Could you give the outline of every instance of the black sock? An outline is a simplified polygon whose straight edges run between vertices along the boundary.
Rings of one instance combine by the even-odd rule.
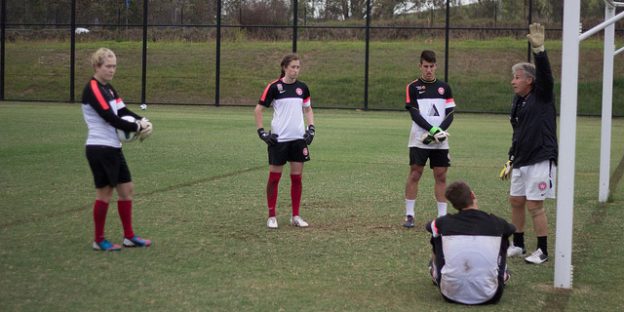
[[[516,232],[518,233],[513,233],[513,242],[514,246],[522,248],[524,250],[525,250],[524,239],[524,232]]]
[[[547,236],[541,236],[537,237],[537,248],[541,249],[543,254],[548,255],[547,248]]]

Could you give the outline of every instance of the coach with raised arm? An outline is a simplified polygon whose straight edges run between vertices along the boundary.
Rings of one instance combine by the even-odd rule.
[[[473,305],[480,304],[493,304],[499,302],[502,296],[505,284],[509,279],[506,262],[506,252],[509,245],[509,238],[515,230],[514,226],[503,219],[494,215],[479,210],[476,196],[467,183],[459,180],[450,184],[445,191],[446,199],[460,212],[439,217],[426,225],[426,230],[432,234],[431,241],[433,252],[430,268],[430,273],[434,284],[438,286],[444,299],[450,302]]]
[[[511,82],[515,95],[513,99],[510,120],[513,129],[512,144],[509,150],[509,159],[500,173],[500,177],[504,180],[511,177],[509,200],[512,210],[512,222],[516,228],[513,238],[513,244],[509,247],[508,256],[522,256],[526,254],[524,240],[525,208],[530,213],[537,238],[537,249],[524,260],[528,263],[541,264],[548,260],[547,238],[548,232],[548,224],[543,202],[547,198],[555,198],[556,162],[558,155],[558,146],[556,132],[556,113],[554,91],[554,80],[548,57],[544,47],[545,30],[543,25],[536,23],[530,25],[530,32],[527,37],[532,49],[535,63],[519,63],[512,66],[513,78]]]

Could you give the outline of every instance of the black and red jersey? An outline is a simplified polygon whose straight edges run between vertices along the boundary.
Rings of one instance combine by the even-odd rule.
[[[129,110],[114,88],[109,84],[103,84],[92,78],[86,85],[83,91],[82,104],[83,116],[88,128],[88,133],[86,145],[98,145],[116,147],[122,147],[117,135],[115,129],[121,129],[125,131],[138,131],[138,125],[120,118],[121,116],[130,115],[134,117],[139,121],[142,117]]]
[[[268,84],[263,93],[258,103],[266,107],[273,107],[274,111],[271,127],[272,133],[277,134],[279,142],[285,142],[302,139],[305,133],[305,127],[303,113],[303,108],[311,107],[310,92],[306,84],[300,81],[296,81],[290,84],[285,83],[281,78]]]
[[[417,109],[425,122],[432,126],[440,126],[447,116],[447,109],[455,108],[455,104],[450,86],[444,82],[436,79],[430,82],[418,79],[406,85],[406,108],[413,107]],[[425,129],[414,121],[412,124],[408,146],[429,149],[449,149],[448,139],[440,143],[427,145],[421,142],[421,138],[423,134],[429,131],[429,129]]]

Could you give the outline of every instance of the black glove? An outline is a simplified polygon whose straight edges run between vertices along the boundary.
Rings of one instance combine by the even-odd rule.
[[[268,132],[265,131],[264,128],[259,128],[257,131],[260,138],[262,140],[268,145],[271,146],[277,143],[278,141],[277,142],[278,135],[274,134],[273,135],[270,131]]]
[[[310,145],[312,142],[314,138],[315,134],[315,126],[313,125],[309,125],[304,135],[304,139],[307,145]]]
[[[425,134],[424,132],[420,139],[424,143],[422,144],[428,145],[435,141],[435,137],[427,132]]]

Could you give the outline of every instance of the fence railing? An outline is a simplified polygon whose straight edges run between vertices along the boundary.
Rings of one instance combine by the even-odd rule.
[[[525,33],[532,20],[531,0],[525,27],[503,27],[499,28],[485,27],[457,27],[452,25],[449,15],[451,9],[447,0],[444,26],[429,27],[417,26],[376,26],[371,23],[371,0],[367,1],[366,5],[365,24],[360,26],[334,26],[299,24],[298,10],[298,0],[292,0],[292,15],[291,25],[235,25],[222,23],[222,0],[217,1],[216,24],[151,24],[147,22],[150,11],[150,1],[143,0],[143,19],[141,24],[136,23],[125,26],[134,29],[140,29],[141,35],[140,103],[163,104],[157,99],[148,99],[147,95],[149,78],[147,74],[150,70],[148,60],[150,53],[147,46],[150,41],[150,31],[156,28],[170,27],[185,28],[195,28],[214,32],[214,88],[210,93],[214,95],[213,101],[202,100],[201,104],[221,106],[223,104],[221,91],[222,85],[223,38],[222,33],[229,29],[264,29],[271,30],[278,29],[290,31],[292,39],[289,47],[292,52],[298,52],[299,44],[301,40],[301,32],[312,32],[320,30],[354,30],[363,32],[362,40],[364,44],[362,59],[364,65],[361,73],[363,81],[360,108],[366,110],[373,108],[369,104],[370,84],[371,40],[371,32],[384,31],[432,31],[444,33],[444,50],[442,63],[444,68],[443,79],[448,81],[451,68],[449,64],[450,57],[449,53],[450,41],[454,32],[480,32],[493,31]],[[119,27],[119,25],[107,24],[76,24],[76,0],[71,0],[71,22],[67,24],[15,24],[7,23],[7,15],[6,0],[1,0],[0,43],[0,100],[20,100],[24,98],[12,98],[6,94],[6,63],[12,61],[6,57],[7,29],[18,29],[22,27],[37,27],[42,28],[51,27],[69,34],[69,43],[68,96],[65,100],[69,102],[76,102],[76,44],[78,40],[76,32],[77,27]],[[526,57],[529,62],[531,57],[530,50],[527,43]],[[35,100],[58,100],[58,98],[50,99],[43,97]],[[224,103],[230,105],[239,105],[244,103]],[[552,29],[548,31],[561,32],[561,29]]]

